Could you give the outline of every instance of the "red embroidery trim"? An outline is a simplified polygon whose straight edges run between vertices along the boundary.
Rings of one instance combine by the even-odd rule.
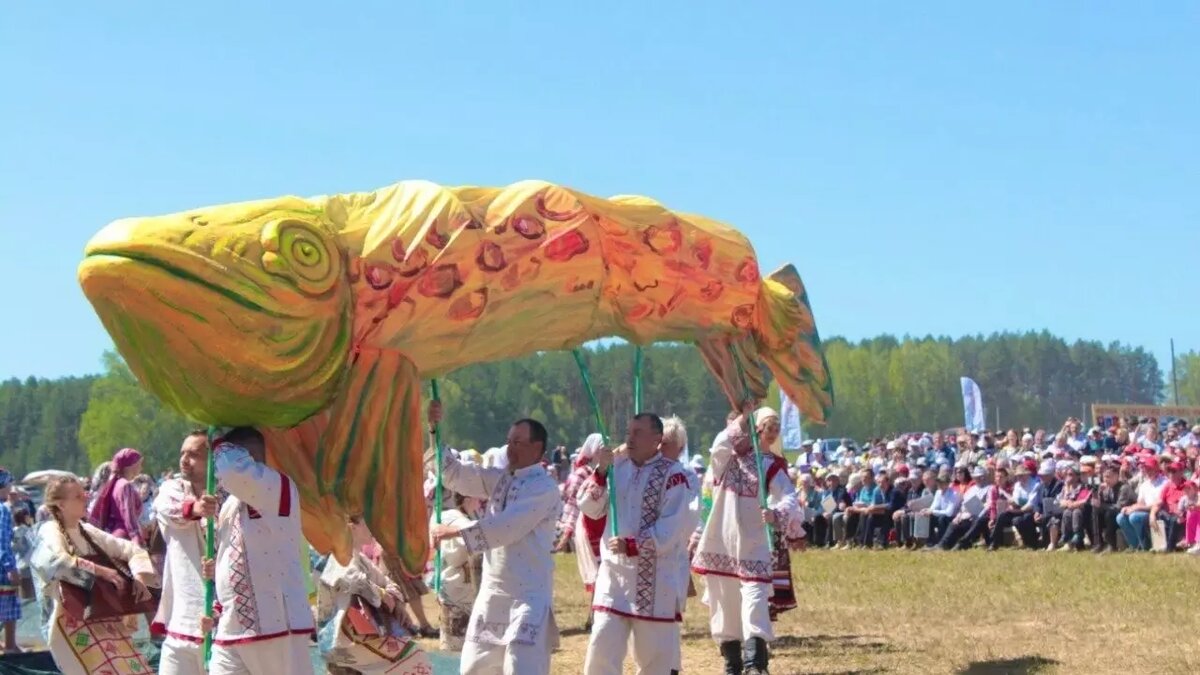
[[[213,644],[221,646],[231,646],[256,642],[283,637],[298,635],[311,635],[314,631],[313,628],[283,631],[266,635],[227,639],[214,639]]]
[[[291,507],[290,480],[285,474],[280,474],[281,480],[281,494],[279,512],[279,517],[290,517]]]
[[[594,611],[611,614],[631,619],[653,622],[666,623],[674,623],[682,621],[682,617],[678,612],[674,618],[670,618],[646,616],[629,613],[599,605],[592,605]]]
[[[665,489],[669,490],[671,487],[682,484],[686,487],[690,486],[688,478],[682,473],[677,473],[672,475],[668,480]]]
[[[233,519],[231,529],[230,554],[230,570],[229,577],[234,593],[234,603],[235,619],[244,629],[253,631],[259,628],[258,614],[249,569],[243,528],[241,524],[240,514],[236,514]]]

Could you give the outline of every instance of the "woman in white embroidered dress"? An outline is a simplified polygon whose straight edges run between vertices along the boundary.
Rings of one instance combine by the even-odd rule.
[[[75,479],[63,478],[50,483],[45,492],[45,503],[52,518],[39,529],[37,546],[32,556],[31,563],[43,605],[43,636],[48,642],[53,659],[64,675],[142,675],[151,672],[148,662],[134,647],[128,623],[120,618],[96,620],[80,620],[67,615],[59,601],[61,582],[88,588],[98,577],[125,589],[129,582],[117,570],[91,562],[84,558],[102,552],[112,559],[126,563],[134,576],[132,592],[137,599],[145,599],[149,594],[146,584],[157,584],[151,561],[146,552],[131,541],[118,538],[84,521],[88,495]]]
[[[592,462],[593,456],[603,445],[603,437],[596,432],[587,437],[579,449],[572,472],[563,485],[563,511],[559,523],[560,538],[556,545],[556,552],[564,552],[573,547],[585,593],[590,603],[600,559],[599,546],[606,519],[590,519],[582,514],[577,503],[579,489],[594,471]],[[590,630],[590,618],[586,630]]]
[[[374,539],[360,517],[352,516],[349,523],[355,550],[349,566],[343,566],[332,555],[328,558],[320,579],[321,590],[318,613],[320,619],[326,621],[319,631],[318,646],[332,673],[344,674],[371,673],[386,673],[390,675],[427,675],[432,672],[431,662],[414,639],[411,627],[402,625],[404,597],[401,589],[361,552]],[[358,631],[355,620],[365,612],[377,623],[381,634],[372,635]],[[360,606],[362,602],[368,603],[370,608]]]
[[[479,576],[475,572],[475,560],[480,558],[480,554],[470,554],[461,538],[444,539],[440,544],[442,555],[441,585],[438,599],[441,607],[440,632],[440,649],[448,651],[461,651],[475,597],[478,593]],[[441,523],[456,525],[463,529],[471,526],[481,509],[481,500],[456,493],[449,493],[451,508],[443,510]]]
[[[772,560],[773,564],[773,591],[769,603],[769,611],[771,622],[777,621],[779,615],[797,607],[796,599],[792,576],[790,551],[805,549],[804,512],[803,502],[795,495],[790,499],[778,492],[768,494],[768,509],[773,510],[783,508],[789,509],[789,515],[782,530],[776,530],[773,540]],[[786,466],[786,459],[783,454],[779,413],[771,408],[764,407],[755,412],[756,426],[763,444],[762,451],[771,455],[773,459],[764,457],[765,461],[776,465],[781,462]]]
[[[693,571],[705,576],[707,603],[710,609],[710,630],[724,658],[727,672],[767,672],[769,659],[768,645],[775,637],[772,625],[772,600],[778,589],[776,569],[780,564],[776,549],[769,548],[765,525],[770,524],[775,541],[804,536],[797,522],[799,514],[794,485],[787,475],[787,461],[769,450],[779,442],[779,414],[769,408],[760,408],[753,416],[762,454],[761,472],[766,480],[767,507],[760,507],[759,465],[756,460],[748,422],[751,416],[748,407],[713,441],[710,472],[714,475],[713,506],[693,558]]]

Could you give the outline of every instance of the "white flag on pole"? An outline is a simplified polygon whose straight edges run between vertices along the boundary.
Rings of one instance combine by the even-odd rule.
[[[967,377],[961,377],[961,384],[964,408],[965,426],[968,431],[982,431],[986,425],[981,391],[976,382]]]
[[[781,436],[783,448],[789,450],[799,450],[803,440],[799,410],[795,404],[784,392],[780,391],[781,403],[780,410]]]

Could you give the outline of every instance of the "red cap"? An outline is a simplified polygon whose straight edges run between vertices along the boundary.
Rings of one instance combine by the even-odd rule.
[[[1024,468],[1031,474],[1036,474],[1038,471],[1038,465],[1036,461],[1032,459],[1026,459],[1023,464]]]
[[[902,476],[909,476],[910,470],[907,465],[902,465],[897,468],[897,473]]]
[[[1184,464],[1177,462],[1173,462],[1168,465],[1168,472],[1180,472],[1184,471]]]
[[[1141,462],[1142,466],[1152,468],[1156,470],[1159,469],[1159,463],[1157,458],[1153,456],[1142,458]]]

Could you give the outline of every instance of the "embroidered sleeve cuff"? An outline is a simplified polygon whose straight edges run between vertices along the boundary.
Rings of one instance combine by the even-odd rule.
[[[481,527],[477,523],[460,531],[464,544],[470,553],[481,553],[489,548],[486,538]]]
[[[636,546],[639,551],[653,557],[657,555],[657,543],[653,535],[647,534],[643,534],[636,539]]]
[[[775,528],[786,531],[790,515],[787,509],[774,509],[775,521]]]
[[[184,519],[189,520],[199,520],[200,516],[195,513],[195,507],[196,501],[193,499],[188,499],[183,502],[181,511]]]
[[[624,538],[625,543],[626,555],[633,557],[639,557],[638,541],[634,538]]]

